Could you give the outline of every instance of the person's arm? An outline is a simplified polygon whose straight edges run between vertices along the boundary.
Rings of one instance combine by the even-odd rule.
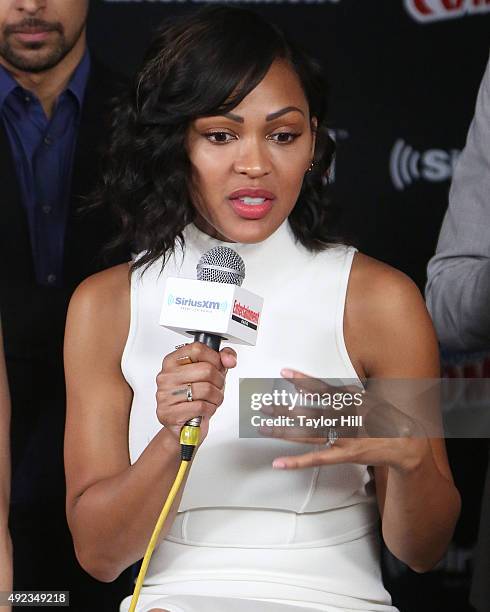
[[[182,425],[193,416],[205,414],[201,430],[202,438],[207,432],[207,421],[222,400],[222,390],[215,387],[224,384],[224,367],[234,367],[229,358],[231,349],[223,349],[220,355],[201,345],[189,345],[165,357],[161,373],[152,373],[153,381],[157,376],[158,392],[153,409],[162,423],[166,424],[152,440],[135,463],[129,464],[128,431],[132,391],[121,372],[121,359],[129,328],[129,287],[128,264],[95,275],[80,285],[70,302],[65,339],[65,364],[67,391],[67,416],[65,438],[65,464],[67,484],[67,516],[79,562],[86,571],[101,581],[111,582],[125,569],[143,556],[157,519],[180,465],[180,446],[178,434]],[[194,386],[195,396],[202,389],[202,400],[211,399],[206,405],[198,401],[179,403],[184,396],[176,394],[172,405],[172,393],[167,389],[181,389],[183,382],[203,381],[207,386]],[[184,486],[184,482],[161,536],[165,534],[175,516]],[[176,357],[188,351],[196,363],[179,366]]]
[[[10,491],[10,447],[9,443],[10,431],[10,403],[7,378],[4,358],[2,333],[0,328],[0,569],[0,591],[6,592],[11,591],[13,582],[12,559],[12,546],[8,526]],[[2,610],[8,609],[2,606]]]
[[[461,502],[459,493],[454,484],[446,453],[445,442],[442,438],[388,439],[379,441],[389,446],[395,442],[400,459],[396,459],[388,466],[379,465],[374,467],[378,503],[382,520],[382,532],[386,545],[393,554],[417,572],[428,571],[442,558],[451,539],[460,512]],[[350,312],[351,332],[350,345],[358,356],[369,378],[380,379],[421,379],[440,378],[439,354],[436,336],[421,294],[415,284],[403,274],[370,258],[359,256],[353,270],[353,280],[357,280],[352,302],[357,312]]]
[[[442,558],[451,539],[460,510],[460,496],[454,485],[447,458],[444,440],[440,438],[429,439],[422,434],[383,438],[372,437],[339,438],[332,447],[314,451],[301,456],[276,458],[273,465],[284,468],[296,468],[344,463],[355,463],[374,466],[378,504],[382,520],[382,533],[387,546],[396,557],[418,572],[428,571]],[[371,258],[359,254],[355,257],[349,282],[344,321],[344,330],[346,345],[353,364],[361,378],[376,379],[430,379],[439,377],[439,361],[437,344],[432,324],[421,295],[414,283],[403,274]]]
[[[466,145],[456,166],[449,197],[449,206],[444,219],[439,238],[436,253],[429,263],[426,291],[427,304],[432,317],[442,346],[449,349],[473,351],[490,348],[490,129],[490,61],[479,90],[474,119],[470,127]]]

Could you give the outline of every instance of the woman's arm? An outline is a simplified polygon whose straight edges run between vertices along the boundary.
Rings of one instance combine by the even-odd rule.
[[[275,468],[290,469],[346,463],[374,466],[378,504],[382,518],[383,536],[390,551],[414,570],[420,572],[431,569],[443,555],[450,541],[460,510],[460,496],[453,483],[443,438],[427,438],[423,431],[429,424],[432,437],[441,433],[439,408],[430,392],[419,394],[421,379],[439,378],[439,357],[433,327],[418,289],[405,275],[382,263],[362,255],[356,255],[349,280],[344,320],[344,336],[349,355],[359,377],[369,379],[368,390],[359,412],[365,414],[368,427],[373,424],[377,432],[392,431],[393,437],[340,437],[333,446],[297,456],[279,457],[272,462]],[[309,378],[305,373],[284,371],[282,375],[292,379]],[[318,437],[306,438],[302,435],[301,441],[316,444],[323,443]],[[317,380],[320,390],[325,383]],[[382,388],[381,396],[375,392]]]
[[[121,372],[120,361],[129,329],[129,288],[128,265],[123,265],[89,278],[76,291],[69,306],[65,339],[65,366],[67,390],[67,413],[65,437],[65,465],[67,484],[67,516],[79,562],[86,571],[101,581],[112,581],[126,568],[142,556],[160,507],[178,467],[179,459],[178,447],[163,430],[158,434],[134,466],[130,466],[128,443],[128,427],[132,393]]]
[[[121,265],[89,278],[75,292],[69,307],[65,340],[65,363],[67,390],[67,415],[65,439],[65,463],[67,483],[67,515],[78,559],[85,570],[101,581],[112,581],[127,567],[143,556],[158,516],[180,465],[180,444],[176,433],[180,428],[176,422],[179,412],[186,420],[191,417],[181,409],[169,408],[164,397],[158,403],[158,418],[170,426],[161,429],[134,464],[130,465],[128,442],[128,430],[132,391],[122,375],[120,363],[129,328],[129,288],[128,265]],[[192,380],[191,374],[198,368],[206,366],[215,377],[219,375],[217,368],[207,363],[179,366],[187,369],[184,378]],[[159,387],[165,383],[176,369],[174,359],[159,375]],[[165,526],[168,530],[180,502],[183,486]],[[221,367],[220,357],[211,350],[212,356],[201,356],[201,360],[216,360]],[[193,402],[184,407],[195,416],[199,403]],[[206,414],[210,416],[218,406],[209,404]],[[202,372],[198,374],[199,380],[208,380]]]
[[[346,307],[345,336],[348,349],[357,361],[357,366],[370,378],[399,379],[438,378],[440,374],[438,347],[433,327],[421,295],[414,283],[406,276],[390,267],[363,255],[357,255],[352,270]],[[421,572],[431,569],[443,556],[451,539],[460,510],[460,496],[454,484],[448,463],[444,439],[440,438],[418,438],[379,439],[379,443],[386,445],[393,456],[394,446],[398,457],[404,457],[401,461],[395,460],[390,466],[378,465],[374,467],[378,500],[382,521],[383,536],[387,546],[394,555],[416,571]]]
[[[8,529],[9,503],[10,497],[10,449],[9,441],[10,431],[10,403],[7,378],[4,357],[2,332],[0,326],[0,569],[0,591],[6,592],[11,591],[13,578],[12,567],[12,547],[10,535]]]

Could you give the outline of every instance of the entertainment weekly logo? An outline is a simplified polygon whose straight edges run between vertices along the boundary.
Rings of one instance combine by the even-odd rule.
[[[481,14],[490,12],[490,0],[404,0],[405,7],[409,14],[416,20],[422,23],[427,23],[437,21],[463,17],[468,14]]]
[[[409,187],[416,181],[424,181],[434,183],[446,181],[451,179],[461,151],[456,149],[446,150],[434,148],[421,152],[415,150],[403,140],[399,139],[395,143],[391,152],[390,159],[390,173],[393,184],[396,189],[401,191]]]
[[[241,304],[236,299],[233,306],[233,312],[232,314],[244,319],[247,321],[257,325],[259,321],[260,313],[252,310],[248,307]]]

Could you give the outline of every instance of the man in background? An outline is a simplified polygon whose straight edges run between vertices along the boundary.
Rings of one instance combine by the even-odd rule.
[[[431,313],[441,345],[446,349],[462,351],[490,351],[490,66],[489,62],[479,91],[474,119],[470,127],[466,145],[456,168],[449,197],[449,206],[442,226],[436,253],[429,263],[426,293],[428,307]],[[471,602],[479,612],[489,612],[490,603],[490,454],[483,497],[471,595]]]
[[[66,310],[72,291],[83,279],[100,268],[99,252],[111,233],[111,223],[107,212],[101,210],[89,215],[79,215],[82,197],[91,191],[99,171],[99,148],[107,130],[108,101],[116,92],[117,80],[91,58],[86,45],[86,23],[90,0],[0,0],[0,180],[2,192],[0,210],[0,248],[2,267],[0,278],[0,304],[12,405],[12,485],[10,521],[14,553],[14,589],[19,590],[70,590],[72,610],[117,610],[119,602],[129,589],[129,577],[125,574],[118,583],[103,585],[90,578],[77,563],[65,517],[65,491],[62,450],[64,429],[65,401],[62,349]],[[122,254],[105,263],[113,265],[127,259]]]
[[[4,357],[3,340],[0,323],[0,569],[0,592],[9,592],[12,588],[12,549],[11,540],[8,528],[8,513],[10,493],[10,454],[9,450],[10,446],[9,440],[10,422],[10,403]],[[0,604],[0,608],[5,612],[8,612],[11,608]]]

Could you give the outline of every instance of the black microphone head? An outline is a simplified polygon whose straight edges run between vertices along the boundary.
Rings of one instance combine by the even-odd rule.
[[[216,246],[202,255],[197,265],[197,279],[203,281],[207,281],[231,284],[241,286],[245,276],[245,266],[243,260],[233,249],[223,246]]]

